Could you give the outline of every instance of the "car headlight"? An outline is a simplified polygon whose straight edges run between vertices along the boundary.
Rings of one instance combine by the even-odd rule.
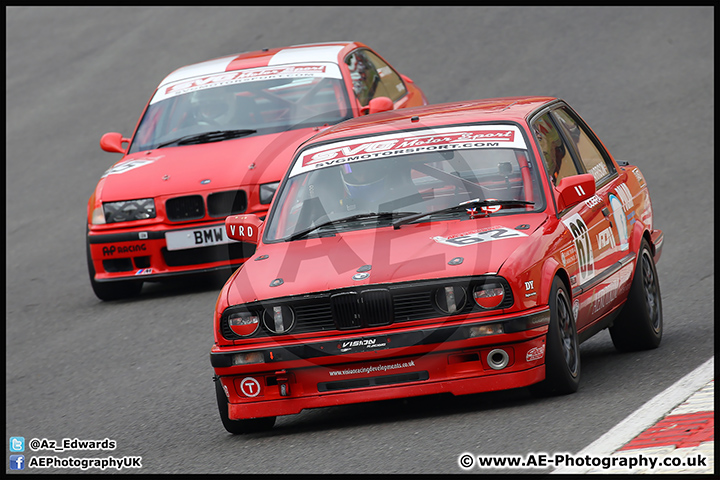
[[[277,334],[281,334],[288,333],[293,328],[295,321],[295,316],[293,310],[288,306],[275,306],[265,309],[263,316],[263,321],[265,328],[271,332]]]
[[[112,223],[141,220],[152,218],[156,218],[156,213],[154,201],[152,198],[104,203],[103,204],[103,210],[106,223]]]
[[[447,286],[443,288],[440,288],[435,291],[435,304],[444,314],[453,314],[462,311],[466,304],[467,295],[465,289],[461,286]]]
[[[498,307],[504,299],[505,295],[505,291],[503,285],[499,283],[489,283],[475,286],[473,290],[473,297],[477,305],[484,309],[492,309]]]
[[[275,192],[279,186],[279,182],[269,183],[260,185],[259,195],[261,204],[270,204]]]
[[[258,315],[248,311],[242,311],[229,314],[227,318],[227,322],[230,329],[237,335],[244,337],[250,336],[258,329],[260,320]]]

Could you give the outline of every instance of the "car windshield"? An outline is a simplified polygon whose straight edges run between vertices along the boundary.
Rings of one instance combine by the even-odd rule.
[[[490,215],[509,215],[544,209],[544,200],[534,159],[527,149],[521,131],[513,125],[434,129],[432,134],[414,132],[354,140],[309,147],[300,152],[278,194],[265,228],[265,242],[288,241],[311,236],[333,235],[339,231],[392,225],[396,228],[417,221],[434,221]],[[495,141],[483,141],[492,136],[497,136]]]
[[[352,117],[348,98],[337,64],[315,64],[271,67],[234,71],[166,84],[160,87],[152,99],[139,125],[128,153],[157,148],[223,140],[248,135],[270,133],[327,124],[334,124]]]

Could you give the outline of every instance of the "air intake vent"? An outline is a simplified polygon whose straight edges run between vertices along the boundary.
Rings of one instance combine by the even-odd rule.
[[[207,200],[207,204],[208,214],[212,217],[225,217],[231,215],[243,213],[247,208],[247,196],[244,190],[238,190],[236,191],[219,192],[208,195]]]
[[[331,296],[331,306],[333,315],[336,325],[339,330],[358,328],[362,326],[360,317],[359,296],[356,292],[345,292],[336,294]]]
[[[361,293],[361,319],[366,326],[377,326],[392,324],[393,314],[392,298],[388,289],[373,289],[371,290],[366,290]]]
[[[180,197],[169,199],[166,201],[165,205],[167,216],[170,221],[184,221],[204,218],[205,214],[203,198],[199,195],[194,195],[190,196]]]

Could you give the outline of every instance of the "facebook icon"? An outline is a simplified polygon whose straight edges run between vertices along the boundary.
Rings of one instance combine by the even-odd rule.
[[[13,470],[24,470],[25,461],[24,456],[25,455],[10,455],[10,469]]]

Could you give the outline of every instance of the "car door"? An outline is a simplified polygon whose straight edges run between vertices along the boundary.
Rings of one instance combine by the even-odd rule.
[[[609,155],[590,129],[568,105],[560,105],[551,112],[568,146],[572,151],[580,172],[593,174],[596,184],[596,194],[584,202],[581,208],[588,211],[585,215],[594,219],[593,229],[590,233],[594,262],[595,274],[591,281],[582,283],[584,295],[590,290],[589,317],[584,321],[591,322],[607,314],[619,305],[623,299],[623,295],[629,287],[633,269],[633,256],[629,249],[629,229],[627,216],[633,205],[633,199],[625,180],[627,176],[624,172],[620,174]]]
[[[573,299],[572,308],[575,316],[578,332],[595,320],[592,313],[594,287],[605,266],[606,260],[598,248],[597,239],[599,234],[609,227],[609,221],[603,211],[601,196],[596,195],[589,199],[558,213],[558,219],[567,231],[570,241],[559,246],[561,261],[569,276]],[[556,103],[555,108],[546,110],[531,120],[531,126],[536,138],[550,184],[555,188],[563,178],[586,173],[584,168],[580,163],[575,149],[553,111],[557,107]]]

